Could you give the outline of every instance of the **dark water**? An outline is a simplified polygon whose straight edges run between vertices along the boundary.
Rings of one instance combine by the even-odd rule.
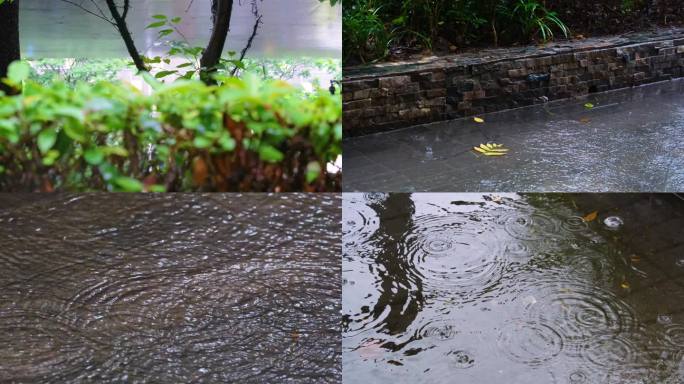
[[[401,383],[620,383],[679,384],[684,382],[684,220],[684,200],[674,195],[565,195],[345,194],[343,205],[343,374],[346,382]],[[587,215],[599,211],[595,220]]]
[[[348,139],[344,142],[345,191],[422,192],[426,191],[441,192],[517,191],[522,192],[676,192],[684,190],[684,148],[680,145],[684,138],[684,79],[595,95],[576,100],[572,99],[531,107],[484,115],[485,124],[477,124],[470,118],[414,127],[391,132]],[[499,157],[477,156],[471,148],[487,142],[501,143],[511,150],[508,155]],[[595,106],[588,110],[584,105],[589,102]]]
[[[34,58],[77,58],[128,57],[125,47],[115,29],[104,21],[83,11],[71,4],[56,0],[23,0],[21,4],[21,17],[20,24],[23,56]],[[341,6],[331,7],[328,2],[322,4],[317,0],[256,0],[263,15],[263,23],[250,51],[250,57],[258,56],[285,57],[302,55],[339,58],[341,54]],[[153,21],[152,15],[162,14],[182,17],[181,32],[194,45],[204,46],[211,35],[211,0],[136,0],[131,2],[132,6],[127,20],[138,48],[149,56],[164,54],[168,49],[158,44],[157,38],[158,30],[144,28]],[[245,45],[253,29],[254,19],[251,13],[251,0],[235,1],[233,20],[226,50],[240,51]],[[86,9],[98,13],[94,3],[107,12],[104,0],[87,1],[77,0],[75,4],[82,4]],[[176,35],[171,35],[176,40],[182,40]]]
[[[180,382],[264,382],[331,383],[340,381],[341,367],[339,320],[340,306],[340,197],[333,195],[214,195],[114,195],[0,196],[0,382]]]

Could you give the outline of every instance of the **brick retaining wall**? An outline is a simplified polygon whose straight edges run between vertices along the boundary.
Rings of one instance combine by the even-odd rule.
[[[346,137],[497,111],[627,87],[684,76],[684,29],[671,29],[651,33],[603,39],[590,39],[545,47],[533,47],[485,50],[474,53],[427,59],[417,63],[386,63],[368,67],[345,68],[343,84],[344,132]]]

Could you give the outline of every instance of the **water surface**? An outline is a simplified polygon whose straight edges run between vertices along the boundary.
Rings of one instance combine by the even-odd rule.
[[[343,207],[343,376],[347,382],[400,383],[623,383],[676,384],[684,382],[684,201],[673,195],[613,195],[345,194]]]
[[[684,139],[684,79],[662,83],[530,107],[484,115],[485,124],[478,124],[470,118],[408,128],[396,131],[348,139],[343,142],[345,157],[345,191],[420,192],[424,191],[445,192],[511,191],[528,192],[676,192],[684,190],[684,149],[680,144]],[[476,154],[471,148],[487,142],[501,143],[511,150],[507,156],[487,157]],[[584,107],[588,102],[594,105],[591,109]]]
[[[266,194],[228,195],[94,195],[0,195],[0,376],[3,382],[99,383],[104,382],[271,382],[332,383],[340,381],[340,249],[339,236],[340,202],[336,195]]]

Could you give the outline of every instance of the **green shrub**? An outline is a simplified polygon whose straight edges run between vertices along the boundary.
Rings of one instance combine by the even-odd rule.
[[[414,50],[444,48],[445,42],[459,47],[488,44],[505,44],[526,43],[533,39],[549,40],[554,38],[554,30],[559,30],[567,37],[568,29],[556,13],[552,12],[537,0],[350,0],[344,4],[343,17],[344,37],[343,41],[344,59],[345,63],[367,62],[384,58],[393,48]]]
[[[99,190],[118,191],[181,191],[200,190],[225,191],[339,191],[341,174],[328,174],[325,167],[341,154],[341,97],[322,90],[310,95],[282,81],[262,80],[248,73],[242,79],[221,77],[217,86],[208,86],[195,80],[181,80],[168,84],[160,83],[148,75],[145,79],[155,88],[150,96],[125,83],[103,81],[92,83],[78,82],[73,87],[60,80],[43,85],[27,79],[30,72],[27,64],[15,63],[9,72],[8,84],[17,87],[23,84],[21,95],[0,97],[0,189],[6,191],[62,190],[75,191]]]
[[[386,56],[389,40],[389,35],[383,23],[378,14],[381,9],[374,7],[373,0],[357,0],[349,3],[353,3],[343,9],[343,56],[345,61],[351,58],[355,58],[364,62],[372,61]]]

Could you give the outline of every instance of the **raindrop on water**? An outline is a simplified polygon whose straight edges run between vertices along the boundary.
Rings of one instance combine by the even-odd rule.
[[[614,216],[609,216],[611,217],[607,217],[604,221],[604,224],[610,229],[615,230],[619,229],[624,223],[622,219],[620,217]]]
[[[472,367],[476,361],[465,351],[459,350],[457,351],[451,351],[446,354],[449,356],[456,367],[464,369]]]

